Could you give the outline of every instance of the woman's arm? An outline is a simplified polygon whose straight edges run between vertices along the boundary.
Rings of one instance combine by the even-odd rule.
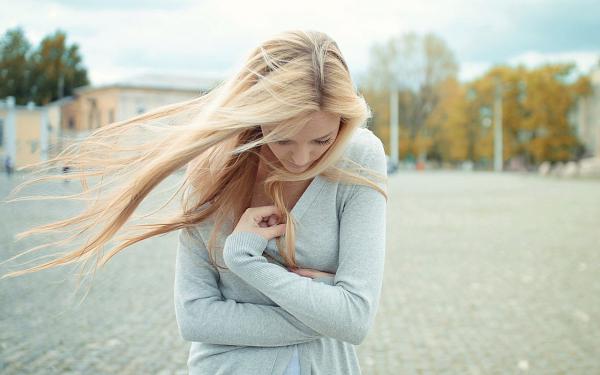
[[[235,232],[227,237],[223,254],[226,265],[236,274],[308,326],[326,336],[357,345],[363,341],[374,319],[379,301],[384,268],[386,217],[386,201],[384,196],[371,187],[356,185],[344,207],[340,220],[339,264],[334,279],[334,285],[326,285],[287,271],[276,265],[268,263],[262,254],[268,242],[264,237],[252,232]],[[386,175],[386,159],[381,142],[372,152],[367,166]]]
[[[272,347],[289,345],[311,341],[323,336],[319,333],[308,327],[279,306],[273,306],[239,302],[229,299],[224,299],[217,283],[218,273],[209,262],[207,250],[201,238],[190,234],[188,230],[180,230],[176,258],[174,290],[175,316],[180,333],[184,340],[227,345]]]

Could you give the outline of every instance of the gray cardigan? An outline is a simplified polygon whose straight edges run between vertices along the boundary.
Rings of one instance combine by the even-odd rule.
[[[268,240],[251,232],[233,232],[230,224],[218,237],[218,244],[224,250],[216,254],[218,265],[227,266],[229,270],[217,270],[209,264],[206,246],[213,223],[208,219],[194,228],[179,231],[175,270],[174,297],[176,320],[182,338],[191,342],[187,365],[191,374],[282,375],[291,357],[294,343],[298,348],[302,375],[317,374],[362,374],[354,347],[363,341],[374,321],[379,301],[384,269],[386,214],[386,200],[378,191],[366,186],[331,182],[318,174],[312,181],[291,211],[298,224],[296,228],[296,260],[299,267],[316,269],[335,274],[335,276],[313,279],[290,272],[284,267],[274,239]],[[382,142],[368,128],[358,128],[345,151],[348,158],[386,175],[386,160]],[[386,183],[378,184],[387,191]]]

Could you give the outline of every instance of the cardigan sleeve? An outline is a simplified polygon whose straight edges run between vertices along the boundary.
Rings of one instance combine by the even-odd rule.
[[[188,230],[184,229],[179,231],[175,265],[174,298],[176,322],[181,336],[184,340],[227,345],[272,347],[289,345],[311,341],[323,336],[310,328],[279,306],[275,306],[247,303],[240,303],[234,300],[224,298],[218,286],[218,271],[209,263],[208,252],[201,238],[190,234]]]
[[[381,193],[371,187],[355,184],[344,206],[340,219],[338,267],[335,274],[332,285],[316,282],[267,262],[262,255],[269,240],[253,232],[235,231],[226,238],[223,255],[226,265],[236,274],[308,326],[326,336],[357,345],[363,341],[374,320],[379,301],[383,278],[385,251],[386,207],[386,199]],[[379,140],[376,146],[368,152],[366,166],[387,176],[386,160],[383,146]],[[386,185],[379,185],[385,190]]]

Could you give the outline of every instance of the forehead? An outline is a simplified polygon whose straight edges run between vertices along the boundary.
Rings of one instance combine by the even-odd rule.
[[[332,131],[336,131],[339,127],[341,116],[338,114],[331,113],[329,112],[319,111],[312,114],[306,123],[300,127],[300,130],[295,134],[290,136],[288,139],[301,140],[305,139],[309,140],[322,137],[327,135]],[[274,128],[272,127],[262,127],[264,133],[268,133]]]

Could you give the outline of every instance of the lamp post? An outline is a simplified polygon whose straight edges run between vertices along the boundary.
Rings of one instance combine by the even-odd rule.
[[[496,76],[495,82],[496,84],[494,104],[494,170],[497,172],[501,172],[503,169],[503,142],[502,119],[502,85],[499,78]]]
[[[5,120],[5,132],[4,136],[3,145],[5,152],[5,156],[10,157],[15,167],[20,160],[17,160],[16,133],[16,102],[15,97],[9,95],[6,99],[7,114]]]
[[[398,112],[398,92],[396,84],[392,84],[390,88],[390,140],[391,160],[393,165],[396,166],[399,164],[399,135]]]

